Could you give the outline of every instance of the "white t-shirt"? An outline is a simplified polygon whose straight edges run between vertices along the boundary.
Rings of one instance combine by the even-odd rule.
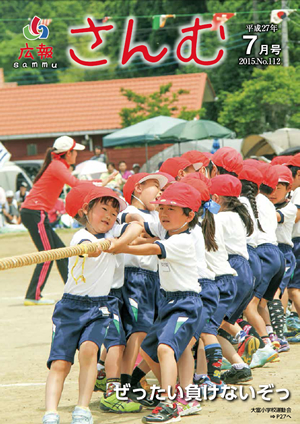
[[[289,245],[293,248],[292,238],[292,234],[297,212],[297,207],[293,203],[289,202],[286,206],[277,210],[277,211],[281,216],[281,222],[278,222],[276,233],[278,243],[283,243]]]
[[[297,210],[300,209],[300,187],[299,187],[295,189],[292,196],[291,201],[297,208]],[[300,219],[298,222],[294,224],[292,235],[292,238],[300,237]]]
[[[104,296],[108,295],[116,278],[115,273],[117,262],[116,256],[120,256],[102,252],[100,256],[94,258],[92,257],[84,257],[74,256],[69,258],[68,265],[68,278],[64,289],[64,293],[74,294],[72,295],[95,297]],[[81,229],[73,235],[70,245],[73,246],[87,241],[94,242],[102,238],[106,238],[119,237],[127,226],[115,224],[113,228],[107,233],[95,236],[85,229]]]
[[[201,279],[208,279],[215,280],[215,274],[208,268],[205,257],[205,244],[201,226],[197,225],[191,230],[190,230],[193,240],[195,246],[197,262],[198,278]],[[148,226],[146,226],[146,230],[149,234],[160,238],[161,239],[165,239],[167,236],[167,231],[163,227],[160,222],[154,224],[148,223]]]
[[[257,221],[254,215],[249,199],[243,196],[242,196],[240,197],[239,198],[240,202],[245,205],[249,213],[253,223],[254,229],[253,233],[249,236],[247,238],[247,244],[255,248],[257,247],[258,230],[258,226]]]
[[[125,267],[132,267],[139,268],[156,272],[158,269],[158,260],[156,256],[138,256],[129,254],[125,254],[124,259]],[[159,222],[158,211],[147,211],[139,209],[131,205],[129,205],[119,216],[122,223],[125,222],[125,217],[127,213],[132,213],[138,214],[143,217],[144,221],[151,223],[155,223]]]
[[[225,245],[228,255],[233,254],[243,256],[247,261],[249,258],[247,247],[247,243],[246,239],[247,235],[247,231],[245,226],[243,222],[238,213],[230,211],[223,211],[214,216],[215,221],[221,224],[223,228],[223,232]]]
[[[228,261],[228,254],[226,248],[224,239],[223,224],[219,221],[215,219],[215,240],[218,246],[218,251],[209,251],[205,250],[205,255],[208,267],[208,268],[214,272],[216,277],[224,275],[232,275],[236,276],[237,274],[235,270],[231,267]]]
[[[260,224],[264,232],[263,232],[258,229],[257,244],[258,246],[265,243],[269,243],[277,245],[276,228],[277,230],[277,219],[275,206],[272,203],[265,195],[259,193],[256,198],[257,205]]]

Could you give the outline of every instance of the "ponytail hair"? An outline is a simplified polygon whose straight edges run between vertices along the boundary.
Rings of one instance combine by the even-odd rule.
[[[247,236],[249,236],[253,233],[254,229],[253,222],[245,205],[243,205],[237,197],[227,196],[223,196],[221,197],[225,200],[224,201],[222,205],[222,210],[225,211],[230,211],[238,213],[246,228],[247,232]]]
[[[245,180],[241,180],[242,186],[242,188],[241,195],[247,198],[248,199],[258,226],[258,229],[262,232],[264,232],[260,223],[258,213],[256,199],[256,197],[258,193],[258,185],[253,182],[252,182]]]
[[[51,147],[47,149],[44,160],[44,163],[43,163],[41,168],[35,178],[33,182],[34,185],[41,177],[48,167],[52,161],[52,152],[55,152],[55,148]],[[62,158],[66,157],[65,156],[65,154],[59,156]]]
[[[215,223],[213,214],[207,209],[204,209],[203,204],[206,202],[202,202],[202,205],[199,210],[199,215],[202,216],[204,211],[205,211],[205,216],[202,222],[202,227],[203,235],[205,243],[205,247],[208,252],[211,251],[216,251],[218,250],[218,246],[215,239]]]

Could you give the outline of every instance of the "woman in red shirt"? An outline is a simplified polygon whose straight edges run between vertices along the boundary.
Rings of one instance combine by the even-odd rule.
[[[22,222],[28,230],[36,246],[39,251],[48,250],[66,246],[54,231],[51,226],[48,217],[48,213],[54,206],[65,184],[73,187],[84,182],[72,176],[68,168],[76,162],[77,150],[82,150],[86,147],[77,143],[71,138],[67,136],[62,136],[55,140],[53,147],[47,150],[45,160],[41,169],[35,178],[33,186],[22,205],[21,214]],[[30,282],[25,298],[24,305],[28,306],[35,305],[45,305],[54,304],[54,300],[46,300],[41,297],[41,293],[45,285],[53,264],[52,260],[38,265],[37,265]],[[62,259],[57,261],[58,270],[64,282],[67,280],[68,266],[68,259]]]

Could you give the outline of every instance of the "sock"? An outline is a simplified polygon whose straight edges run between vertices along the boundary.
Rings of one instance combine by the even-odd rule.
[[[271,341],[269,337],[270,336],[262,336],[262,339],[265,345],[271,345]]]
[[[110,378],[106,380],[106,395],[108,396],[114,392],[116,386],[120,386],[121,385],[120,378]]]
[[[295,318],[299,317],[297,312],[291,312],[290,315],[290,317],[297,317]]]
[[[244,330],[240,330],[235,336],[235,338],[238,342],[239,344],[243,342],[245,339],[247,335],[245,331]]]
[[[260,344],[259,348],[263,348],[265,345],[265,344],[262,339],[256,331],[254,327],[253,327],[245,320],[240,320],[239,322],[240,328],[241,326],[246,333],[246,334],[251,335],[255,337],[259,340]]]
[[[212,344],[205,346],[205,351],[207,363],[208,375],[211,381],[217,384],[221,384],[221,378],[220,380],[221,375],[222,357],[222,352],[221,345],[218,343],[214,343],[216,344]]]
[[[219,328],[218,333],[219,335],[227,340],[231,343],[232,341],[232,336],[224,330],[221,328]]]
[[[200,374],[194,373],[194,379],[197,380],[204,379],[208,376],[205,374]]]
[[[245,368],[250,368],[248,367],[250,366],[245,363],[235,363],[237,364],[232,364],[232,368],[233,367],[238,370]]]
[[[131,384],[131,380],[132,376],[127,374],[121,374],[121,385],[122,387],[126,385],[127,384]]]
[[[279,299],[276,299],[269,302],[268,301],[268,306],[272,327],[273,325],[274,331],[279,338],[283,338],[283,329],[285,321],[284,316],[284,309],[282,303]]]
[[[274,331],[272,325],[268,325],[270,324],[266,325],[266,330],[267,328],[268,335],[272,335],[273,334],[274,336]]]
[[[131,380],[131,386],[134,386],[146,375],[137,365],[133,371],[133,372]]]
[[[104,361],[100,360],[99,361],[97,364],[97,370],[98,372],[103,369],[105,368]]]

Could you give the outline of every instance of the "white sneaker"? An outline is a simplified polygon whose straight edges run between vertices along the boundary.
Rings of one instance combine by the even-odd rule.
[[[83,409],[77,406],[76,406],[72,414],[72,420],[71,424],[93,424],[93,418],[90,410]]]
[[[272,345],[265,345],[264,348],[261,348],[256,351],[253,356],[250,364],[250,368],[263,367],[267,362],[271,362],[278,358],[279,356],[277,352],[270,346]]]
[[[59,424],[60,422],[60,418],[58,414],[54,412],[48,412],[47,414],[46,412],[43,418],[43,424]]]
[[[42,298],[38,300],[32,299],[25,299],[24,302],[24,306],[31,306],[48,305],[53,305],[55,304],[55,300],[50,299],[46,299]]]

